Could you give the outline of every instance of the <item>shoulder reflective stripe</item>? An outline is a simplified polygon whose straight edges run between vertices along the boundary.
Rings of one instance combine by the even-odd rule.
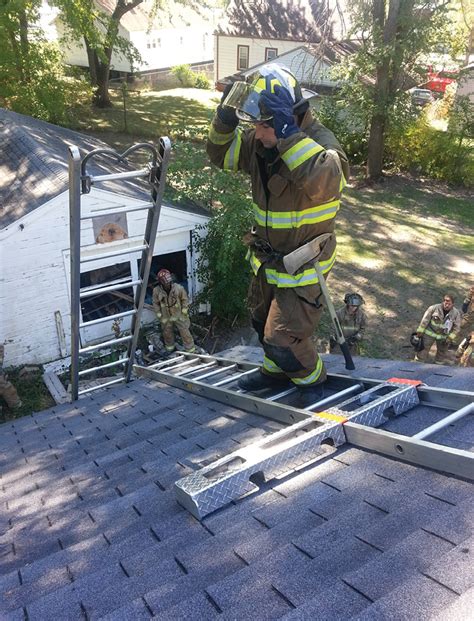
[[[280,367],[269,358],[265,355],[264,354],[263,363],[263,368],[268,371],[272,373],[281,373],[282,371]]]
[[[238,171],[238,164],[242,139],[241,132],[243,131],[239,128],[236,129],[234,140],[227,151],[224,160],[224,170],[229,170]]]
[[[315,369],[307,376],[303,378],[291,378],[292,382],[297,385],[309,385],[315,383],[319,378],[321,374],[323,367],[322,359],[318,357],[318,360]]]
[[[234,137],[234,131],[227,133],[223,134],[218,132],[215,129],[213,125],[211,125],[209,131],[208,137],[211,143],[218,145],[223,145],[231,141]]]
[[[299,211],[294,211],[282,212],[270,211],[266,212],[259,207],[254,202],[252,206],[255,218],[257,224],[275,229],[284,229],[299,228],[305,225],[325,221],[334,218],[337,214],[340,204],[340,200],[336,200]]]
[[[325,150],[324,148],[313,140],[309,138],[305,138],[301,140],[287,151],[281,155],[282,159],[290,170],[293,170],[313,156]]]
[[[343,173],[341,175],[341,179],[339,189],[340,193],[346,187],[347,183],[347,182]]]
[[[293,276],[285,272],[278,272],[277,270],[270,268],[265,268],[265,274],[268,283],[276,286],[279,288],[288,288],[318,284],[319,280],[315,268],[310,268]],[[321,270],[323,274],[327,273],[332,267],[336,259],[337,252],[336,249],[330,259],[320,262]]]

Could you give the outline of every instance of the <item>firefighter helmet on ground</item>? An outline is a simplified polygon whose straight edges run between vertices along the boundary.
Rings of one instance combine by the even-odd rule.
[[[410,344],[412,345],[416,352],[421,352],[424,348],[424,344],[423,335],[420,336],[415,332],[411,334],[410,340]]]
[[[303,104],[307,104],[302,92],[300,85],[289,69],[275,63],[269,63],[247,77],[246,81],[235,81],[222,105],[235,108],[237,117],[241,120],[253,122],[269,121],[272,117],[272,113],[264,108],[260,100],[260,96],[263,90],[274,94],[276,86],[284,87],[289,93],[294,102],[293,112],[299,115],[302,111]]]
[[[344,298],[344,302],[346,305],[355,306],[360,306],[364,304],[364,300],[362,296],[360,294],[356,293],[347,293]]]
[[[157,279],[160,284],[171,284],[172,282],[172,277],[170,271],[166,269],[162,269],[158,272],[157,277]]]

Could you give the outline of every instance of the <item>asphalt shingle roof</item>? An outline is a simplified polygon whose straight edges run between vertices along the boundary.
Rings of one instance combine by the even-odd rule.
[[[0,187],[0,228],[6,227],[39,207],[68,189],[68,168],[69,146],[76,145],[83,156],[93,149],[112,148],[99,139],[62,127],[0,108],[0,176],[2,180]],[[108,181],[99,185],[101,189],[143,200],[150,200],[150,191],[143,180]],[[100,174],[130,170],[133,166],[119,163],[106,156],[92,159],[87,169],[90,174]],[[181,210],[208,216],[207,210],[191,201],[180,201],[176,203],[167,198],[164,204]],[[149,159],[142,156],[140,166]]]
[[[466,619],[473,603],[472,523],[474,506],[471,483],[349,446],[330,450],[316,463],[279,480],[269,481],[256,492],[198,521],[175,502],[172,482],[214,459],[280,428],[280,424],[153,381],[135,380],[129,384],[94,393],[76,403],[63,405],[0,425],[0,618],[9,620],[90,619],[267,619]],[[362,377],[421,376],[427,384],[460,389],[472,389],[472,375],[461,369],[359,358],[356,374]],[[389,421],[388,425],[409,436],[447,413],[431,408],[421,408]],[[473,448],[472,416],[449,427],[445,434],[452,444]],[[344,372],[340,356],[326,356],[330,372]],[[246,356],[244,350],[235,349],[236,359]]]

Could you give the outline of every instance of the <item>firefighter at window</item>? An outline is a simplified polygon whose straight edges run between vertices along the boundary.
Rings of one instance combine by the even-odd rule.
[[[168,353],[174,351],[176,347],[175,340],[175,328],[179,331],[185,351],[190,352],[195,352],[195,346],[193,338],[190,331],[190,321],[188,313],[189,309],[189,303],[186,291],[181,285],[174,283],[170,272],[166,269],[163,269],[158,272],[157,277],[158,284],[153,291],[153,306],[158,320],[160,321],[165,348]]]
[[[336,259],[335,218],[339,208],[341,193],[349,173],[346,156],[332,132],[315,120],[296,79],[285,67],[269,63],[248,77],[246,82],[238,81],[227,87],[210,127],[207,150],[210,160],[219,167],[231,171],[243,171],[250,175],[255,224],[244,240],[248,248],[248,258],[253,275],[248,301],[252,322],[264,350],[262,371],[240,378],[239,385],[243,390],[256,391],[290,381],[309,396],[310,391],[321,394],[320,385],[325,381],[326,372],[312,338],[322,313],[322,295],[313,261],[307,261],[292,275],[284,268],[283,257],[314,240],[323,233],[331,233],[317,259],[324,274],[328,274]],[[251,123],[247,128],[240,126],[241,121]]]
[[[347,293],[344,298],[345,305],[336,311],[337,316],[341,325],[343,331],[344,337],[348,344],[351,355],[360,355],[360,343],[364,337],[367,324],[367,318],[362,306],[364,303],[363,297],[357,293]],[[332,335],[330,339],[330,349],[331,353],[339,350],[338,344],[336,338]]]
[[[21,407],[22,403],[19,397],[16,389],[6,376],[3,371],[4,351],[4,345],[0,343],[0,397],[2,397],[10,409],[15,409]]]
[[[445,294],[442,303],[433,305],[428,308],[424,314],[416,333],[417,337],[423,337],[423,341],[424,349],[418,352],[415,356],[415,360],[426,362],[428,360],[430,349],[434,344],[436,351],[434,362],[437,364],[451,364],[453,356],[449,350],[453,348],[455,343],[458,339],[461,327],[461,314],[459,310],[454,307],[454,297],[450,294]]]

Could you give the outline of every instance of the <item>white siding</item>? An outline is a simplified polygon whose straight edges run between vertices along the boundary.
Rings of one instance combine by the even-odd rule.
[[[131,40],[141,55],[144,61],[135,68],[140,71],[167,68],[182,64],[189,64],[213,60],[213,36],[211,26],[208,27],[166,28],[158,30],[153,30],[148,33],[142,32],[131,32]]]
[[[234,37],[222,35],[216,35],[215,40],[215,81],[238,72],[237,63],[237,48],[240,44],[249,46],[249,66],[251,67],[265,61],[265,48],[276,48],[279,55],[301,46],[301,42],[284,41],[272,39],[263,39],[240,37]]]
[[[60,358],[59,344],[54,317],[55,311],[60,311],[63,321],[69,354],[70,339],[69,258],[69,219],[68,196],[66,192],[14,223],[0,232],[0,261],[2,268],[0,279],[0,342],[6,342],[6,366],[30,363],[42,363]],[[195,226],[206,223],[208,218],[163,206],[155,250],[155,255],[185,250],[189,243],[189,233]],[[83,205],[86,209],[99,201],[102,207],[107,200],[111,204],[134,204],[138,201],[95,189],[83,197]],[[143,237],[146,215],[146,211],[128,213],[128,241],[137,241]],[[83,246],[94,243],[91,221],[87,220],[83,222]],[[117,260],[105,259],[88,263],[90,269],[113,265]],[[130,255],[120,256],[120,262],[140,257]],[[199,287],[198,283],[192,282],[192,288],[195,292]],[[192,269],[190,260],[187,269]]]

